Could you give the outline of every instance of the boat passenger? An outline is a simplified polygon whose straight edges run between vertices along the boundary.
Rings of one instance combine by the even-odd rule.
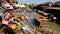
[[[13,9],[13,6],[11,5],[9,5],[11,4],[6,1],[4,1],[2,5],[5,9]]]

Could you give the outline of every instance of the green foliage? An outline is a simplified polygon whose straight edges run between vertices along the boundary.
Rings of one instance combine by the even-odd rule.
[[[29,4],[29,6],[28,4],[29,8],[33,9],[33,4]]]

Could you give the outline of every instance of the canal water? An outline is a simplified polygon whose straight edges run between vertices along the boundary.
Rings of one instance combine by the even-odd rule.
[[[27,15],[29,17],[28,21],[30,21],[33,25],[34,23],[34,16],[35,12],[31,9],[24,9],[20,10],[20,12],[17,11],[17,9],[15,9],[8,12],[13,13],[19,13],[25,15]]]

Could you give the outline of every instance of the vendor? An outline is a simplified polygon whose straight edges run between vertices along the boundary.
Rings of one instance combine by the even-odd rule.
[[[12,0],[13,6],[16,10],[17,9],[18,12],[20,9],[20,5],[17,0]]]
[[[13,7],[18,10],[17,11],[18,13],[20,10],[20,3],[19,5],[17,1],[16,3],[13,3]]]

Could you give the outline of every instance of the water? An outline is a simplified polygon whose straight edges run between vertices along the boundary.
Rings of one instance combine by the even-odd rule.
[[[34,24],[34,16],[35,12],[31,9],[21,9],[20,12],[17,11],[17,9],[14,9],[9,12],[11,13],[18,13],[25,15],[27,15],[29,17],[28,20],[31,21],[32,24]]]

